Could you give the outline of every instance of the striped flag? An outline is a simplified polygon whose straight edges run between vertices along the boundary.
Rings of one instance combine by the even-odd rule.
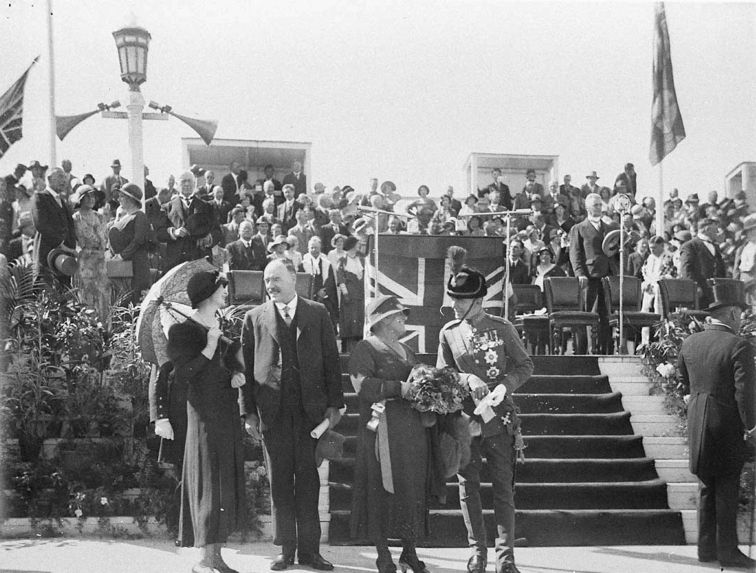
[[[683,140],[686,135],[676,96],[671,58],[670,43],[664,6],[663,2],[658,2],[656,6],[655,17],[653,76],[653,86],[654,92],[652,108],[652,122],[650,152],[650,161],[653,166],[660,163],[664,157],[673,151],[679,142]]]
[[[31,68],[38,60],[36,57],[32,63],[23,74],[0,98],[0,158],[4,155],[8,148],[14,143],[22,138],[24,89],[27,76]]]

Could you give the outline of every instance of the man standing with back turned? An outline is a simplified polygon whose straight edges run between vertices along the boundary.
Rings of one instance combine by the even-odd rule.
[[[738,335],[744,298],[743,284],[740,280],[716,284],[713,292],[715,301],[707,307],[713,318],[704,331],[690,335],[682,344],[678,360],[679,380],[688,395],[688,422],[690,471],[700,479],[698,514],[698,561],[703,562],[719,561],[722,567],[754,568],[756,562],[739,551],[736,523],[740,474],[749,448],[754,446],[756,431],[756,405],[754,353],[751,343]]]
[[[338,423],[343,402],[340,361],[334,332],[328,312],[322,304],[298,297],[296,293],[296,270],[288,258],[269,262],[264,271],[265,288],[271,300],[247,312],[242,329],[242,343],[248,383],[242,387],[242,411],[248,433],[258,440],[262,436],[266,451],[266,465],[269,472],[275,533],[274,544],[282,546],[282,552],[271,564],[271,570],[280,571],[292,566],[297,551],[299,564],[326,571],[334,569],[319,553],[321,531],[318,508],[320,482],[315,459],[317,440],[309,436],[312,429],[328,417],[331,428]]]
[[[487,290],[485,275],[473,269],[463,266],[458,273],[450,277],[446,293],[453,299],[456,319],[444,326],[439,337],[437,367],[450,367],[461,373],[461,379],[469,385],[472,397],[466,401],[465,412],[471,414],[470,427],[472,437],[470,462],[458,473],[460,502],[468,534],[468,541],[473,553],[466,567],[469,573],[485,573],[487,559],[487,540],[480,496],[480,473],[482,465],[482,454],[486,456],[493,487],[493,499],[497,536],[495,547],[496,553],[496,573],[519,573],[514,561],[515,517],[514,496],[514,472],[516,449],[522,448],[518,416],[511,394],[529,379],[533,370],[533,362],[526,352],[514,326],[505,319],[488,315],[482,306]],[[485,398],[499,404],[483,415],[474,415],[475,405]]]

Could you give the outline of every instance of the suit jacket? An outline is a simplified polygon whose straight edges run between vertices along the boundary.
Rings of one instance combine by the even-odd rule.
[[[189,207],[185,208],[180,197],[175,195],[165,207],[166,217],[162,227],[157,230],[157,239],[162,242],[166,242],[166,256],[164,262],[164,269],[166,270],[183,262],[199,259],[210,254],[211,249],[207,247],[201,247],[198,243],[199,239],[203,239],[215,229],[215,216],[212,206],[195,195],[190,198]],[[173,232],[182,227],[186,228],[190,234],[186,237],[175,237]],[[221,230],[218,226],[217,231]]]
[[[531,277],[530,270],[526,264],[522,260],[518,260],[516,264],[510,263],[510,280],[511,284],[531,284]]]
[[[232,204],[226,200],[222,201],[220,205],[213,200],[210,204],[212,205],[215,215],[217,223],[220,225],[226,224],[228,221],[228,215],[232,208]]]
[[[295,195],[298,197],[300,193],[307,193],[306,175],[300,172],[299,177],[298,177],[292,172],[291,172],[283,177],[283,185],[290,184],[294,185],[295,191]]]
[[[293,235],[298,239],[300,252],[306,253],[308,249],[308,243],[311,238],[316,235],[315,229],[311,225],[307,224],[301,229],[298,225],[295,225],[288,230],[288,235]]]
[[[589,220],[585,220],[574,225],[570,231],[570,260],[575,276],[580,277],[602,278],[611,274],[616,274],[618,263],[615,256],[611,261],[604,253],[602,249],[602,243],[607,233],[614,229],[617,225],[607,225],[604,221],[600,221],[600,231],[596,229]]]
[[[697,476],[725,475],[739,472],[746,454],[746,444],[743,440],[743,430],[752,428],[756,423],[756,395],[754,391],[756,380],[753,349],[747,340],[735,334],[726,326],[715,323],[707,326],[703,332],[692,334],[683,341],[678,359],[678,379],[690,396],[688,407],[688,420],[690,471]]]
[[[506,184],[502,183],[491,183],[484,191],[489,193],[493,191],[499,192],[500,196],[500,204],[508,210],[511,210],[513,205],[513,198],[509,188]]]
[[[297,351],[301,389],[302,405],[310,424],[314,427],[322,421],[327,407],[341,408],[344,404],[341,377],[341,365],[335,335],[328,313],[322,304],[299,297],[295,313],[297,328]],[[274,301],[270,300],[246,313],[242,328],[242,346],[246,369],[247,382],[242,388],[240,407],[243,415],[257,412],[264,427],[271,427],[281,409],[280,375],[276,375],[273,367],[282,366],[279,362],[280,352],[277,338],[276,309]]]
[[[112,188],[115,183],[119,183],[120,187],[123,187],[129,180],[121,175],[112,174],[107,176],[106,176],[102,183],[100,188],[105,196],[105,202],[111,201],[112,197]]]
[[[302,263],[303,272],[307,273],[312,277],[310,285],[311,299],[321,303],[325,306],[334,322],[338,323],[338,297],[335,274],[335,271],[332,265],[325,255],[321,253],[320,258],[314,259],[308,252],[303,256]],[[326,297],[321,297],[317,294],[320,288],[325,289]]]
[[[229,270],[263,270],[267,260],[267,253],[261,241],[250,241],[250,248],[246,247],[241,239],[229,243],[226,248],[229,255]]]
[[[281,223],[284,234],[287,234],[292,227],[297,224],[295,215],[301,206],[297,201],[294,201],[292,205],[288,206],[285,202],[280,204],[277,208],[277,218]]]
[[[76,240],[73,220],[71,211],[66,202],[62,201],[60,207],[50,191],[45,190],[35,192],[32,198],[31,212],[34,226],[36,230],[34,241],[34,248],[36,268],[47,267],[47,256],[52,249],[57,247],[62,243],[71,248],[76,248]]]
[[[706,281],[710,278],[726,276],[724,262],[719,247],[715,245],[715,255],[711,255],[704,241],[696,236],[682,245],[680,251],[680,277],[692,280],[702,289],[703,293],[700,300],[701,308],[706,308],[713,300],[713,291]]]
[[[336,234],[341,234],[348,235],[346,225],[340,224],[335,226],[331,222],[322,226],[319,231],[319,237],[321,238],[322,246],[322,252],[326,254],[330,252],[333,248],[331,241]]]

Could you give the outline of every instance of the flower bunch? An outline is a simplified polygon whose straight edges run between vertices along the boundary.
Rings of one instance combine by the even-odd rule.
[[[407,380],[411,385],[406,397],[411,403],[413,408],[421,412],[430,412],[443,415],[452,413],[462,410],[464,399],[469,396],[469,388],[460,382],[458,374],[452,368],[436,368],[422,364],[418,364],[413,369]]]

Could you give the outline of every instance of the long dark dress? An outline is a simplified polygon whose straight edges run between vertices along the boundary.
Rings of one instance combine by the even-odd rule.
[[[339,335],[341,339],[362,338],[364,325],[364,311],[365,297],[363,276],[364,270],[360,256],[351,258],[347,254],[339,262],[337,269],[337,283],[346,285],[348,295],[342,295],[340,306]]]
[[[428,498],[429,433],[422,423],[420,414],[401,398],[401,382],[406,380],[416,360],[412,351],[405,345],[406,359],[401,357],[374,336],[370,336],[357,344],[350,357],[349,370],[352,375],[361,374],[365,376],[358,394],[360,416],[351,519],[351,534],[354,538],[378,542],[386,538],[400,538],[413,540],[428,533]],[[384,398],[394,493],[388,493],[383,486],[380,463],[375,455],[376,433],[365,427],[371,418],[371,405]]]
[[[123,260],[131,260],[133,265],[133,276],[131,280],[130,288],[134,304],[138,304],[141,299],[142,291],[148,289],[151,285],[151,279],[149,263],[149,242],[150,224],[145,213],[140,210],[130,214],[126,214],[114,222],[109,232],[110,247],[113,253],[120,255]]]
[[[174,365],[176,379],[187,381],[187,427],[182,479],[182,500],[179,537],[182,546],[202,547],[210,543],[225,543],[229,534],[241,526],[245,511],[244,463],[238,391],[230,385],[233,371],[243,371],[234,357],[238,342],[228,348],[221,340],[211,361],[200,353],[206,344],[207,338],[204,328],[192,320],[171,326],[168,337],[168,354]]]

